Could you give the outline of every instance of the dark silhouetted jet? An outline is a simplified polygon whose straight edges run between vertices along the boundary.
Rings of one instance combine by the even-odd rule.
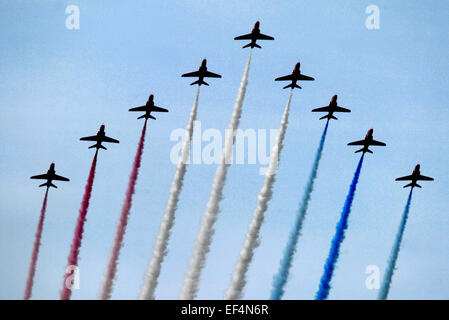
[[[288,85],[286,86],[282,89],[289,88],[297,88],[301,89],[301,87],[295,83],[299,80],[306,80],[311,81],[315,80],[314,78],[301,74],[300,69],[300,62],[298,62],[295,66],[291,74],[289,75],[284,76],[276,78],[275,81],[293,81]]]
[[[85,137],[80,138],[81,141],[94,141],[97,143],[93,145],[88,148],[96,148],[97,150],[101,148],[106,150],[108,149],[101,144],[102,142],[115,143],[119,143],[119,141],[115,139],[106,136],[105,133],[105,127],[103,123],[100,128],[100,129],[95,136],[91,136]]]
[[[150,118],[156,120],[156,118],[150,114],[152,113],[150,112],[168,112],[168,110],[154,105],[154,95],[150,93],[148,100],[144,106],[135,107],[128,110],[131,111],[143,111],[146,113],[141,116],[140,115],[137,119],[145,118],[146,119]]]
[[[41,187],[46,186],[47,188],[52,187],[57,188],[57,186],[52,183],[53,180],[64,181],[69,181],[69,179],[55,174],[55,164],[51,163],[50,167],[47,172],[46,174],[36,175],[29,178],[32,179],[39,179],[46,180],[48,181],[38,186]]]
[[[320,118],[320,120],[325,118],[338,120],[333,114],[333,113],[338,112],[351,112],[351,110],[341,107],[337,105],[337,95],[334,95],[331,100],[328,106],[313,109],[312,112],[328,112],[328,114]]]
[[[434,181],[434,179],[430,177],[424,176],[420,174],[420,164],[417,164],[411,175],[397,178],[395,181],[404,181],[411,180],[411,183],[408,184],[404,186],[404,188],[409,187],[413,188],[414,186],[421,188],[421,187],[417,182],[418,180],[429,181]]]
[[[190,73],[183,74],[182,77],[198,77],[197,81],[191,83],[190,85],[198,84],[200,87],[202,83],[203,84],[209,86],[209,84],[202,80],[206,77],[215,78],[221,78],[221,75],[208,71],[206,65],[208,60],[204,59],[203,60],[198,70]]]
[[[370,149],[369,151],[369,146],[373,145],[374,146],[386,146],[386,144],[382,142],[377,141],[373,139],[373,129],[370,129],[366,135],[365,139],[364,140],[356,141],[348,143],[348,145],[352,146],[353,145],[363,146],[364,147],[354,152],[356,153],[361,152],[365,153],[366,152],[373,153]]]
[[[260,23],[261,22],[257,21],[254,26],[250,34],[247,34],[235,37],[234,40],[251,40],[251,42],[241,48],[245,48],[249,47],[254,48],[254,47],[261,48],[261,46],[257,44],[256,43],[257,40],[274,40],[274,38],[270,36],[266,35],[260,33],[260,28],[259,30]]]

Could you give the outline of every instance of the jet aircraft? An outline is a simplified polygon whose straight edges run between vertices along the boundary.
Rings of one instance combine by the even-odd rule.
[[[369,148],[369,146],[373,145],[374,146],[386,146],[386,144],[382,142],[377,141],[373,139],[373,129],[370,129],[366,135],[365,139],[364,140],[356,141],[348,143],[348,145],[352,146],[355,145],[359,146],[363,146],[364,147],[354,152],[356,153],[360,152],[367,153],[365,152],[373,153]]]
[[[156,120],[156,118],[150,114],[152,113],[150,112],[168,112],[168,110],[154,105],[154,95],[150,93],[148,100],[144,106],[135,107],[128,110],[131,111],[143,111],[146,113],[136,118],[138,119],[145,118],[146,120],[149,118]]]
[[[30,179],[39,179],[46,180],[48,181],[38,186],[41,187],[45,186],[48,188],[52,187],[57,188],[57,186],[52,183],[53,180],[64,181],[70,181],[69,179],[55,174],[55,164],[51,163],[50,167],[47,172],[46,174],[35,175],[35,176],[30,177]]]
[[[182,77],[198,77],[198,80],[191,83],[190,85],[198,84],[200,86],[203,84],[209,86],[209,84],[204,81],[204,78],[208,77],[213,78],[221,78],[221,75],[208,71],[206,65],[208,60],[204,59],[203,60],[198,70],[193,72],[183,74]]]
[[[89,148],[103,149],[107,150],[108,149],[101,144],[102,142],[115,143],[119,143],[119,141],[115,139],[106,136],[105,133],[105,127],[103,123],[100,127],[100,129],[95,136],[91,136],[85,137],[80,138],[81,141],[95,141],[96,143],[88,148],[91,149]]]
[[[287,85],[288,86],[283,87],[283,89],[290,88],[295,89],[293,88],[297,88],[301,89],[301,87],[300,86],[296,84],[298,80],[311,81],[315,80],[314,78],[301,74],[300,67],[300,62],[298,62],[295,66],[291,74],[289,75],[284,76],[276,78],[275,81],[291,81],[291,84]]]

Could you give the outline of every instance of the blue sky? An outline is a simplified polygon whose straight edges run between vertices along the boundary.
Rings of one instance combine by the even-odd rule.
[[[331,123],[316,183],[285,299],[313,299],[358,157],[346,142],[363,138],[368,128],[374,128],[374,138],[388,143],[386,148],[373,148],[375,154],[366,156],[329,299],[375,299],[378,291],[365,288],[365,267],[373,264],[384,270],[408,193],[393,179],[410,173],[416,163],[421,163],[422,173],[436,178],[415,192],[390,295],[394,299],[449,299],[449,172],[448,119],[449,30],[447,20],[448,2],[354,1],[298,1],[280,4],[270,1],[134,1],[130,4],[83,1],[0,1],[0,102],[2,113],[0,120],[0,195],[0,299],[21,299],[23,292],[40,206],[45,191],[28,177],[45,171],[53,160],[58,173],[71,178],[70,183],[59,183],[50,193],[33,294],[33,298],[58,299],[73,230],[93,153],[78,137],[94,134],[104,122],[107,134],[121,141],[101,151],[80,256],[80,290],[74,290],[73,299],[96,299],[104,273],[142,124],[128,108],[143,104],[152,92],[156,103],[171,110],[149,123],[142,165],[120,262],[113,299],[136,299],[160,223],[175,168],[168,157],[175,142],[169,140],[171,132],[186,125],[196,90],[180,74],[195,70],[205,57],[211,70],[224,76],[208,82],[212,85],[201,90],[198,116],[203,129],[214,128],[222,131],[227,127],[248,52],[232,37],[249,32],[257,19],[261,21],[261,32],[275,36],[275,42],[262,42],[263,50],[254,50],[240,128],[277,129],[289,93],[272,79],[289,73],[298,60],[303,72],[317,81],[302,84],[303,89],[294,91],[291,114],[273,197],[261,233],[261,243],[251,266],[244,298],[266,299],[301,198],[324,124],[310,109],[327,104],[334,93],[339,95],[339,105],[352,109],[352,113],[338,116],[340,120]],[[221,299],[227,286],[263,181],[258,165],[237,165],[230,168],[215,235],[197,297],[205,299]],[[177,298],[212,183],[216,165],[190,165],[188,169],[172,235],[156,293],[157,298]],[[65,7],[72,4],[80,7],[80,30],[65,29]],[[380,30],[367,30],[365,8],[372,3],[380,8]]]

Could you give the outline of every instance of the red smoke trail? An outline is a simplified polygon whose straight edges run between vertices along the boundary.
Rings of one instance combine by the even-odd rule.
[[[99,295],[99,299],[105,300],[111,297],[113,283],[117,268],[118,260],[123,241],[124,236],[132,203],[132,197],[134,193],[142,156],[144,145],[147,121],[145,120],[135,157],[127,188],[124,202],[122,208],[119,222],[117,226],[114,242],[108,264],[101,290]]]
[[[67,267],[65,271],[64,278],[63,287],[60,295],[61,300],[69,300],[72,292],[71,287],[71,280],[72,272],[67,272],[69,267],[74,266],[78,266],[78,262],[79,250],[80,250],[85,221],[89,205],[95,174],[96,164],[97,162],[98,148],[93,159],[88,178],[85,188],[85,192],[83,197],[75,230],[68,259]]]
[[[47,202],[48,190],[49,188],[47,187],[40,214],[40,218],[39,218],[37,230],[35,235],[35,239],[28,274],[24,296],[24,300],[30,299],[32,292],[33,282],[36,269],[36,265],[39,251],[42,232],[45,215],[46,208]]]

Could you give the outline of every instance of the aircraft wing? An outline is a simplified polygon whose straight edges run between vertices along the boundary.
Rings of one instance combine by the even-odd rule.
[[[257,37],[257,39],[264,40],[274,40],[274,38],[270,36],[263,34],[259,34]]]
[[[311,111],[313,112],[326,112],[330,111],[330,107],[329,106],[325,106],[325,107],[316,108]]]
[[[418,180],[431,181],[435,180],[433,178],[421,175],[419,175],[417,179]]]
[[[402,181],[409,180],[413,180],[413,175],[408,175],[410,176],[406,176],[400,177],[395,179],[395,181]]]
[[[193,71],[195,72],[186,73],[181,76],[183,77],[198,77],[200,76],[200,72],[198,71]]]
[[[351,112],[351,110],[338,106],[336,106],[334,110],[336,112]]]
[[[29,178],[31,179],[48,179],[49,175],[48,177],[48,174],[42,174],[40,175],[36,175]]]
[[[128,110],[130,111],[146,111],[146,106],[138,106],[140,107],[135,107]]]
[[[358,140],[360,141],[356,141],[348,143],[348,145],[365,145],[366,141],[364,140]]]
[[[280,81],[289,80],[293,80],[293,76],[291,75],[292,74],[288,75],[276,78],[275,81]]]
[[[204,73],[204,77],[219,78],[221,78],[221,75],[211,72],[207,71]]]
[[[239,36],[238,36],[233,39],[235,40],[252,40],[252,34],[247,34]]]
[[[66,181],[70,181],[69,179],[58,175],[54,174],[52,178],[52,180]]]
[[[386,146],[386,145],[385,143],[374,140],[372,140],[371,142],[370,140],[370,145],[379,146]]]
[[[158,112],[168,112],[168,110],[167,109],[156,106],[154,106],[150,108],[151,111]]]
[[[112,143],[119,143],[119,141],[115,139],[105,136],[104,137],[102,140],[102,141]]]
[[[84,141],[98,141],[98,137],[96,135],[94,136],[83,137],[79,139],[81,140]]]
[[[311,80],[309,81],[316,80],[312,77],[311,77],[304,75],[300,74],[298,80]]]

